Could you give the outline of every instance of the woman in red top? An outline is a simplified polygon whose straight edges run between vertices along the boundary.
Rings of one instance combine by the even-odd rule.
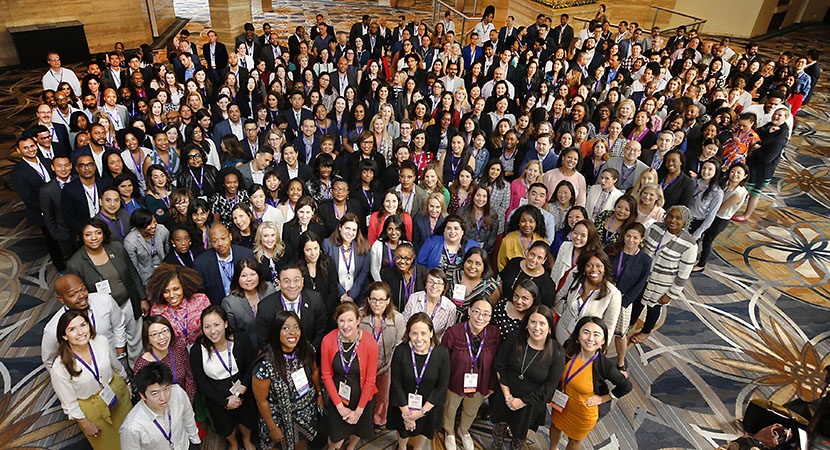
[[[400,215],[405,225],[407,240],[412,241],[412,219],[410,215],[403,210],[400,197],[400,193],[393,188],[391,188],[384,193],[381,209],[371,214],[369,222],[368,234],[367,238],[370,246],[378,239],[380,235],[387,217],[394,215]]]
[[[176,265],[162,264],[153,271],[145,287],[152,306],[151,314],[164,316],[173,326],[175,333],[179,338],[183,338],[189,350],[201,333],[201,327],[200,316],[203,310],[210,306],[210,301],[204,293],[196,293],[201,290],[202,282],[197,272],[193,269]]]

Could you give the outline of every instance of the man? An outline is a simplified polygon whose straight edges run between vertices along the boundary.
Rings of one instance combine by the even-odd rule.
[[[261,44],[255,33],[254,25],[251,23],[244,23],[244,32],[235,38],[235,48],[238,48],[239,44],[244,43],[246,48],[246,54],[254,58],[261,53]]]
[[[453,14],[452,10],[447,9],[444,14],[444,18],[440,22],[444,27],[445,32],[451,31],[454,32],[456,31]]]
[[[673,148],[674,144],[674,133],[665,129],[658,136],[655,146],[643,152],[640,157],[640,160],[644,162],[647,166],[656,170],[662,166],[664,158],[667,152]]]
[[[121,130],[127,127],[129,119],[129,114],[126,107],[117,103],[118,99],[116,90],[112,88],[107,88],[104,92],[104,104],[101,109],[108,115],[112,124],[116,131]]]
[[[68,127],[60,123],[53,122],[53,110],[47,103],[42,103],[36,108],[37,125],[41,125],[49,131],[50,139],[52,143],[51,147],[55,155],[69,155],[72,147],[69,136]],[[23,133],[35,138],[34,127]]]
[[[797,95],[799,94],[805,97],[813,90],[811,76],[806,73],[805,70],[809,61],[804,57],[798,57],[795,65],[796,77],[796,82],[793,93]],[[798,110],[796,107],[794,115]]]
[[[511,98],[515,98],[515,90],[513,84],[509,81],[506,80],[507,71],[502,67],[495,67],[493,74],[493,79],[484,84],[481,90],[481,94],[483,98],[488,99],[493,92],[493,89],[496,83],[504,80],[507,85],[507,96]]]
[[[294,33],[288,38],[288,44],[291,60],[295,60],[300,53],[300,43],[306,41],[305,30],[304,26],[297,26]]]
[[[277,33],[272,33],[267,45],[264,46],[260,54],[260,59],[265,61],[267,70],[271,72],[275,71],[276,62],[281,58],[282,54],[288,50],[284,48],[280,45],[279,36]]]
[[[252,119],[244,119],[243,128],[244,137],[240,140],[240,144],[243,150],[243,158],[245,162],[252,161],[263,147],[264,137],[259,135],[259,129],[256,122]]]
[[[73,160],[82,154],[91,156],[95,163],[97,170],[98,177],[103,177],[106,162],[103,157],[107,150],[118,151],[106,144],[106,128],[102,125],[97,123],[92,125],[90,132],[90,141],[88,145],[78,148],[72,155]]]
[[[182,83],[191,78],[193,78],[195,72],[200,66],[198,62],[198,57],[194,58],[192,53],[184,52],[179,55],[180,66],[176,70],[177,79]]]
[[[612,157],[606,162],[605,167],[615,169],[620,173],[617,187],[622,191],[625,192],[632,188],[641,175],[648,167],[644,162],[638,159],[641,153],[641,144],[637,141],[634,140],[627,142],[623,150],[623,156],[619,157]]]
[[[313,38],[312,51],[315,56],[319,56],[320,51],[328,48],[330,41],[334,39],[334,36],[328,34],[328,30],[326,25],[322,24],[317,26],[318,31],[317,36]]]
[[[241,86],[246,86],[248,79],[250,76],[249,70],[239,64],[239,55],[235,52],[228,55],[228,66],[221,71],[220,75],[222,79],[226,78],[229,73],[233,73],[236,77],[237,81],[237,89]]]
[[[418,213],[423,210],[428,198],[427,192],[422,188],[416,184],[418,170],[416,165],[412,161],[408,160],[401,164],[399,172],[399,184],[394,188],[400,194],[401,200],[401,206],[408,214],[413,215]]]
[[[544,219],[547,234],[545,237],[548,244],[552,243],[554,239],[556,230],[556,220],[553,215],[544,207],[548,201],[548,188],[543,182],[537,182],[530,185],[524,198],[520,200],[520,205],[528,204],[534,206],[539,209]]]
[[[293,144],[299,155],[299,159],[307,165],[311,166],[313,161],[321,152],[321,141],[320,136],[317,132],[317,128],[313,117],[302,118],[301,132],[299,136],[293,140]]]
[[[101,87],[105,89],[108,88],[113,88],[117,90],[122,84],[126,84],[126,71],[120,67],[120,60],[117,54],[113,53],[108,56],[109,67],[104,72],[101,77]]]
[[[240,141],[244,139],[244,128],[243,123],[241,120],[241,111],[238,105],[234,103],[230,103],[227,108],[228,118],[221,121],[214,127],[214,142],[217,149],[221,149],[221,140],[227,135],[232,134]]]
[[[116,187],[111,186],[100,193],[100,203],[101,207],[97,217],[101,219],[106,223],[111,235],[110,239],[115,242],[124,243],[124,239],[130,231],[131,224],[130,221],[130,213],[122,206],[122,202],[119,191]]]
[[[551,30],[552,35],[552,39],[556,42],[557,48],[569,49],[574,36],[574,29],[568,24],[569,16],[568,14],[561,14],[560,19],[560,25]]]
[[[687,39],[686,34],[687,29],[685,25],[680,25],[676,30],[675,36],[670,37],[667,43],[667,46],[671,52],[673,49],[683,47],[687,43]]]
[[[119,430],[121,447],[125,450],[156,450],[165,448],[178,449],[187,449],[200,444],[199,430],[196,424],[194,412],[187,394],[178,384],[174,384],[174,377],[170,368],[162,362],[153,362],[139,370],[134,376],[134,385],[141,399],[126,416]]]
[[[231,245],[231,236],[226,226],[220,223],[212,226],[209,231],[209,241],[212,248],[206,251],[196,258],[192,266],[198,272],[203,281],[204,287],[204,292],[209,298],[213,305],[221,305],[222,301],[229,293],[236,263],[242,259],[254,257],[252,251],[242,246]]]
[[[465,82],[463,78],[457,76],[458,72],[458,63],[456,62],[448,61],[446,69],[447,75],[439,79],[443,84],[446,91],[453,93],[459,88],[465,88]]]
[[[311,29],[310,33],[310,37],[313,41],[319,34],[319,26],[322,25],[326,27],[327,35],[334,37],[336,34],[333,26],[326,24],[325,20],[323,15],[318,13],[315,17],[315,25]]]
[[[56,52],[52,51],[47,53],[47,63],[50,69],[42,76],[42,82],[43,90],[54,90],[56,93],[61,82],[68,82],[76,96],[81,96],[81,86],[76,74],[70,69],[61,67],[60,55]]]
[[[61,208],[65,222],[72,236],[78,236],[88,221],[100,212],[100,204],[99,193],[104,191],[110,183],[96,176],[95,163],[91,155],[85,153],[78,156],[75,161],[75,170],[79,176],[65,185],[61,193]]]
[[[240,172],[242,177],[241,181],[241,187],[247,190],[254,184],[264,185],[264,178],[265,170],[272,165],[274,154],[274,150],[269,146],[263,146],[250,162],[239,167]]]
[[[660,38],[660,27],[652,26],[650,35],[644,37],[642,42],[644,51],[649,52],[654,48],[654,42]]]
[[[354,46],[357,37],[361,37],[369,33],[369,29],[371,21],[370,15],[363,15],[361,21],[353,25],[350,30],[349,35],[349,41],[350,45]],[[365,48],[365,41],[364,46]]]
[[[77,248],[75,237],[71,233],[65,221],[62,213],[61,194],[63,188],[70,180],[72,166],[69,157],[65,156],[57,156],[52,160],[51,167],[55,177],[47,183],[40,187],[38,197],[42,212],[44,224],[50,237],[57,241],[61,256],[52,262],[58,271],[62,272],[66,270],[65,260],[74,253]]]
[[[512,15],[508,15],[505,21],[505,26],[499,30],[498,39],[498,49],[501,50],[507,47],[507,42],[508,38],[515,36],[517,33],[517,29],[512,25],[515,19]]]
[[[384,48],[386,45],[385,39],[379,33],[380,28],[378,23],[373,21],[370,25],[368,33],[362,37],[364,48],[368,50],[372,58],[376,59],[382,57]]]
[[[558,160],[556,154],[550,151],[552,147],[552,136],[549,134],[540,134],[536,139],[535,148],[535,152],[528,152],[520,166],[518,172],[522,173],[526,165],[533,160],[538,160],[542,163],[543,173],[554,169]]]
[[[67,155],[56,155],[50,132],[44,125],[36,125],[30,129],[31,137],[34,138],[38,148],[38,154],[43,158],[51,161],[58,156],[69,156]]]
[[[479,35],[473,31],[469,36],[468,41],[468,45],[462,49],[462,57],[464,60],[464,65],[467,69],[472,66],[472,63],[480,59],[483,55],[483,49],[479,45]]]
[[[498,61],[491,65],[487,74],[487,78],[492,78],[496,68],[502,68],[505,72],[505,80],[513,80],[517,78],[516,69],[510,62],[513,55],[511,49],[505,49],[500,53]]]
[[[421,57],[421,61],[420,68],[426,70],[427,72],[431,71],[433,63],[434,63],[437,56],[436,50],[431,46],[431,39],[429,35],[425,35],[420,38],[421,47],[417,49],[417,54]]]
[[[358,89],[357,74],[350,70],[348,60],[344,57],[340,57],[337,62],[337,70],[331,74],[331,85],[333,90],[341,96],[344,96],[346,88],[350,86],[354,89]]]
[[[527,28],[525,38],[525,44],[528,45],[534,42],[538,39],[539,35],[539,28],[545,24],[546,18],[544,14],[538,14],[534,23]]]
[[[293,311],[299,316],[302,336],[316,348],[320,347],[326,328],[327,319],[329,310],[333,312],[336,305],[326,305],[321,297],[316,291],[309,289],[304,289],[304,278],[299,265],[295,260],[283,266],[279,272],[279,283],[280,291],[267,296],[260,301],[256,317],[256,334],[259,347],[262,348],[266,346],[270,328],[276,314],[282,311]]]
[[[131,92],[135,93],[135,100],[142,99],[147,101],[156,97],[156,91],[145,84],[146,77],[139,71],[135,71],[130,78],[130,85],[127,91],[127,96]],[[128,101],[132,100],[125,95],[124,100]],[[122,91],[124,88],[122,85]]]
[[[624,58],[621,62],[621,67],[633,75],[634,75],[634,61],[640,60],[644,65],[648,63],[648,61],[642,54],[642,46],[640,43],[636,43],[631,46],[631,50],[629,55]]]
[[[221,81],[220,73],[228,66],[228,52],[225,44],[218,41],[218,35],[213,29],[207,32],[208,42],[202,45],[202,53],[206,63],[207,72],[209,77],[212,82],[217,83]]]
[[[802,104],[808,104],[812,97],[821,73],[821,69],[818,63],[821,56],[821,50],[815,49],[811,49],[807,51],[807,64],[804,68],[804,72],[810,77],[811,82],[809,91]],[[789,118],[793,117],[790,114]]]
[[[312,118],[312,113],[307,109],[303,107],[304,103],[304,99],[303,92],[299,90],[295,90],[290,93],[289,101],[290,99],[291,108],[282,112],[288,123],[288,132],[285,139],[293,142],[296,137],[300,136],[300,128],[304,120]],[[340,73],[338,69],[338,78]]]
[[[105,337],[120,359],[127,357],[127,337],[124,313],[110,294],[102,293],[90,293],[81,278],[74,274],[66,274],[58,278],[55,283],[55,296],[62,306],[53,315],[44,328],[41,344],[41,357],[44,365],[50,372],[54,362],[58,355],[58,346],[56,334],[58,321],[65,312],[71,310],[82,312],[88,316],[97,334]],[[137,356],[141,354],[141,336],[139,331],[137,338],[137,348],[130,348]],[[131,308],[128,315],[132,317]]]
[[[83,111],[87,117],[88,121],[92,121],[95,113],[99,110],[98,100],[94,93],[88,93],[83,95],[81,99],[83,107],[84,107]],[[68,138],[68,132],[67,135]]]

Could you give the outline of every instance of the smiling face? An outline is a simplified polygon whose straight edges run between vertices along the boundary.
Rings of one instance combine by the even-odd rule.
[[[427,323],[418,321],[412,324],[409,330],[408,338],[413,347],[416,352],[421,353],[427,352],[432,342],[433,332]]]
[[[519,313],[523,313],[530,308],[533,304],[534,300],[532,294],[527,290],[521,286],[516,286],[513,295],[512,299],[512,303],[514,307]]]
[[[527,329],[529,337],[537,342],[545,340],[551,331],[550,325],[547,319],[542,314],[534,313],[530,315],[528,320]]]
[[[444,239],[447,244],[455,245],[459,244],[463,236],[463,230],[461,224],[456,221],[447,221],[444,232]]]
[[[347,310],[337,317],[337,324],[340,335],[343,340],[351,342],[356,340],[359,332],[358,325],[358,320],[353,311]]]
[[[578,249],[584,247],[587,243],[589,232],[587,227],[583,224],[577,224],[573,229],[571,234],[571,238],[573,243],[574,248]]]
[[[679,234],[683,229],[685,225],[685,222],[681,213],[679,209],[673,207],[667,214],[665,219],[666,223],[667,231],[672,234],[675,235]]]
[[[292,353],[296,347],[300,339],[302,334],[300,326],[296,319],[290,316],[283,324],[281,329],[279,337],[283,352],[286,353]]]
[[[602,329],[598,324],[591,322],[587,322],[579,331],[578,339],[582,350],[587,353],[592,354],[600,350],[605,343],[606,339],[605,335]]]
[[[67,326],[63,336],[61,337],[71,345],[69,346],[78,347],[86,346],[89,342],[90,332],[90,325],[86,318],[82,316],[78,316],[71,320]]]
[[[82,239],[85,247],[89,250],[94,251],[99,249],[103,245],[104,235],[103,231],[101,229],[91,225],[84,226],[82,233]]]
[[[480,278],[483,272],[484,268],[484,263],[481,256],[477,253],[473,253],[464,263],[463,266],[464,274],[469,278],[475,280]]]
[[[586,277],[587,280],[596,286],[601,283],[605,273],[605,266],[601,260],[595,256],[591,256],[586,263],[584,268]]]

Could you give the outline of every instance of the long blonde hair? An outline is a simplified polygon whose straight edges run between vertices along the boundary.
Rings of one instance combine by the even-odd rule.
[[[280,233],[275,223],[271,221],[263,221],[258,227],[255,236],[253,248],[253,252],[257,260],[261,262],[264,256],[264,252],[261,243],[262,234],[264,229],[269,229],[274,231],[276,236],[276,241],[274,254],[276,258],[281,258],[284,254],[285,250],[285,246],[280,236]]]

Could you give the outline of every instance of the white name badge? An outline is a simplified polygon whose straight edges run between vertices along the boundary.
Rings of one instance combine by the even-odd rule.
[[[569,397],[568,395],[558,389],[554,393],[551,405],[553,408],[560,412],[562,412],[567,404]]]
[[[118,399],[114,391],[109,385],[105,385],[100,392],[99,395],[104,402],[111,410],[117,403]]]
[[[463,380],[463,389],[465,394],[474,393],[476,392],[478,384],[478,378],[479,374],[475,373],[465,373]]]
[[[101,280],[103,281],[96,282],[95,285],[96,291],[97,293],[110,294],[112,293],[109,282],[108,280]]]
[[[459,283],[454,285],[453,289],[452,298],[454,303],[459,304],[463,304],[466,296],[466,285]]]
[[[372,216],[367,216],[366,219],[366,226],[368,227],[370,225],[371,217]]]
[[[291,373],[291,378],[298,393],[301,396],[309,392],[310,388],[306,374],[305,369],[299,369]]]
[[[418,394],[414,394],[410,393],[408,396],[408,406],[410,410],[421,410],[423,406],[423,399],[422,395]]]
[[[347,406],[348,406],[351,395],[351,389],[349,385],[345,382],[341,381],[339,384],[338,393],[342,402]]]
[[[236,380],[232,385],[230,389],[229,389],[232,395],[241,396],[243,393],[243,389],[240,380]]]

